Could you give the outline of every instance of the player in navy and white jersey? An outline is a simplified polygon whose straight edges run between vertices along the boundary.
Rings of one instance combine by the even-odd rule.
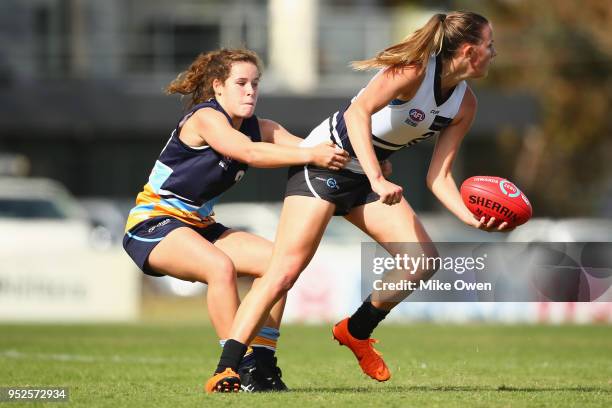
[[[310,165],[298,166],[291,168],[273,256],[268,269],[258,286],[249,293],[239,308],[230,333],[232,346],[225,345],[217,371],[235,369],[241,351],[257,332],[261,318],[291,287],[313,255],[330,219],[334,214],[341,215],[373,238],[393,256],[405,254],[405,249],[391,243],[418,242],[427,255],[436,253],[428,235],[414,211],[403,197],[401,187],[385,179],[381,163],[396,151],[424,139],[439,135],[427,176],[427,185],[441,202],[457,217],[470,226],[489,231],[505,231],[507,224],[475,218],[463,203],[452,174],[452,165],[462,140],[469,130],[476,111],[476,98],[464,80],[484,77],[495,54],[491,25],[484,17],[472,12],[454,12],[447,14],[436,14],[422,27],[401,42],[382,51],[374,58],[354,63],[357,69],[379,69],[378,73],[353,100],[314,129],[303,144],[310,146],[327,139],[349,151],[352,159],[343,171],[334,173]],[[399,299],[373,299],[368,298],[353,315],[334,326],[333,335],[340,343],[349,347],[356,356],[363,371],[375,380],[384,381],[390,378],[390,372],[380,355],[373,347],[372,331],[397,303]],[[430,278],[435,270],[421,269],[406,278],[416,282]],[[224,377],[218,374],[209,380],[210,388],[222,383]]]
[[[347,160],[347,154],[330,142],[307,148],[297,146],[303,140],[292,135],[275,122],[254,116],[261,70],[258,57],[252,51],[223,49],[201,55],[167,87],[167,92],[191,95],[190,108],[177,125],[155,164],[148,180],[129,215],[123,244],[124,248],[144,273],[155,276],[167,275],[184,280],[208,283],[207,298],[209,315],[222,344],[228,335],[239,301],[235,275],[248,275],[258,278],[264,273],[272,252],[272,242],[250,233],[230,229],[214,220],[213,206],[220,196],[242,178],[250,165],[257,167],[280,167],[310,164],[333,170],[341,168]],[[241,385],[245,391],[285,390],[274,355],[285,298],[277,301],[265,325],[252,343],[254,356],[249,352],[244,360],[244,376],[249,379]]]
[[[437,135],[445,128],[449,126],[458,111],[467,88],[467,84],[463,80],[444,98],[432,91],[439,89],[439,82],[442,66],[442,60],[440,55],[430,56],[425,67],[423,80],[415,94],[410,100],[394,99],[378,111],[371,115],[371,123],[372,143],[376,157],[380,161],[385,160],[396,151]],[[348,163],[345,169],[358,173],[364,174],[348,135],[344,114],[352,104],[367,88],[363,88],[351,103],[329,117],[313,130],[302,144],[304,146],[313,146],[324,141],[330,140],[347,151],[354,160]],[[387,70],[381,69],[370,82],[378,81],[380,76],[384,76]]]

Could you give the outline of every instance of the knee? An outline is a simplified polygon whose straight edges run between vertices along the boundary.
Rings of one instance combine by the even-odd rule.
[[[293,286],[297,280],[298,274],[285,273],[280,276],[275,282],[275,292],[281,295],[287,293]]]
[[[262,278],[262,281],[266,287],[266,291],[278,300],[291,289],[302,271],[308,263],[309,258],[301,251],[284,251],[281,253],[275,253],[272,257],[268,270]]]
[[[204,273],[200,274],[209,285],[236,286],[237,274],[233,262],[228,258],[220,258],[211,265],[209,265]]]
[[[297,280],[301,271],[301,263],[291,262],[289,261],[284,263],[280,269],[280,272],[276,274],[272,284],[275,294],[280,295],[284,294],[290,290],[293,286]]]

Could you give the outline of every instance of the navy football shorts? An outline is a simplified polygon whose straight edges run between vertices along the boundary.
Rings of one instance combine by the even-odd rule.
[[[351,209],[375,201],[379,200],[379,195],[372,191],[369,181],[364,174],[355,173],[347,170],[333,171],[317,167],[307,165],[305,166],[294,166],[289,169],[288,178],[285,197],[295,195],[320,198],[336,205],[336,207],[334,215],[345,215],[349,213]]]
[[[135,263],[145,274],[158,277],[163,275],[152,270],[149,266],[147,261],[150,254],[157,244],[173,230],[182,227],[188,227],[195,231],[209,242],[214,243],[228,228],[218,222],[202,228],[196,227],[185,223],[176,218],[169,216],[158,216],[139,223],[126,233],[123,240],[123,246],[125,250]]]

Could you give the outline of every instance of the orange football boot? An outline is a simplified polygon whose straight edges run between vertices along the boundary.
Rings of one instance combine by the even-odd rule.
[[[225,371],[216,374],[206,382],[205,387],[206,393],[227,392],[225,393],[234,392],[239,392],[241,388],[241,384],[239,375],[235,371],[230,368],[226,368]]]
[[[390,372],[381,356],[383,355],[372,346],[378,341],[372,338],[361,340],[354,337],[349,333],[348,326],[348,318],[346,318],[334,326],[332,331],[334,339],[338,341],[340,345],[345,345],[351,350],[357,359],[364,373],[370,377],[380,382],[388,380],[391,376]]]

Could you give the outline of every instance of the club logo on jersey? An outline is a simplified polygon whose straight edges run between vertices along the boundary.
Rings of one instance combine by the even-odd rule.
[[[502,180],[499,184],[500,189],[504,195],[506,195],[512,198],[518,197],[521,193],[517,187],[515,186],[510,182],[506,180]]]

